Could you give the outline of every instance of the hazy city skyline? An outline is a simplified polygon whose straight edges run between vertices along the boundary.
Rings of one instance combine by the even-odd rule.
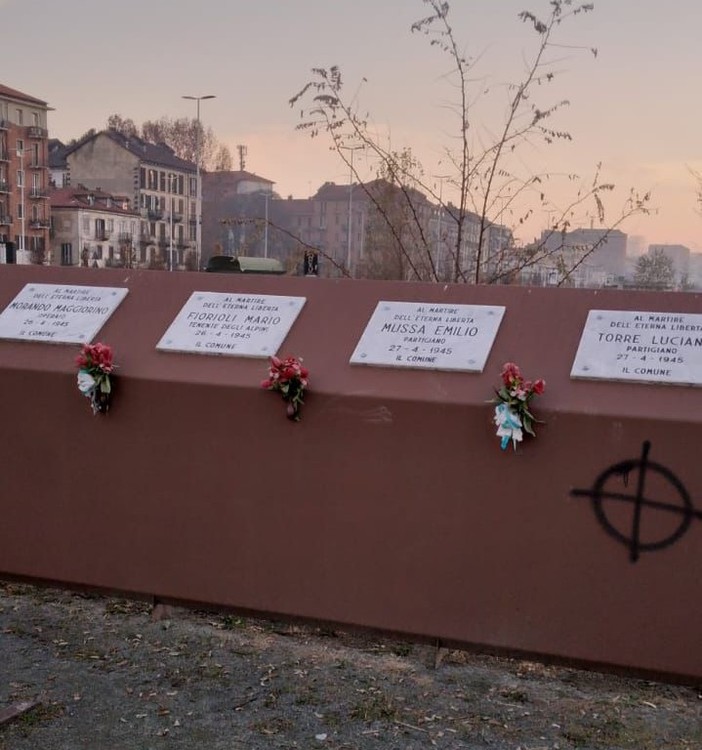
[[[1,82],[47,101],[54,109],[49,118],[50,135],[67,141],[91,128],[103,128],[109,115],[116,112],[136,120],[195,115],[194,103],[180,96],[214,94],[218,97],[202,104],[201,118],[236,155],[236,144],[248,145],[247,169],[274,181],[277,193],[305,198],[325,181],[348,182],[348,170],[330,151],[322,136],[314,140],[294,129],[300,114],[287,101],[309,78],[310,68],[339,64],[351,93],[367,78],[358,95],[360,110],[370,112],[374,130],[395,148],[410,146],[422,163],[429,182],[442,172],[442,147],[450,145],[455,123],[447,106],[453,92],[445,79],[450,62],[409,27],[429,10],[421,0],[351,0],[245,4],[223,0],[203,0],[197,7],[182,0],[158,0],[147,5],[130,0],[98,6],[83,0],[0,0],[0,22],[7,30]],[[695,186],[689,169],[702,169],[702,146],[699,135],[702,104],[692,89],[702,58],[698,37],[702,24],[702,6],[691,0],[670,0],[663,13],[655,0],[600,0],[593,11],[567,25],[560,40],[571,47],[552,51],[561,75],[543,102],[569,98],[571,105],[553,124],[572,133],[573,143],[531,150],[529,160],[554,172],[576,172],[587,178],[601,161],[603,178],[621,188],[609,210],[614,217],[626,189],[652,190],[655,215],[633,219],[620,228],[651,243],[680,243],[702,251],[702,218],[696,213]],[[504,82],[518,80],[524,56],[534,45],[534,31],[516,18],[525,8],[546,16],[547,0],[455,1],[452,6],[453,27],[467,54],[480,57],[475,76],[499,94]],[[526,231],[535,236],[548,218],[536,216]],[[502,104],[491,104],[482,124],[487,128]]]

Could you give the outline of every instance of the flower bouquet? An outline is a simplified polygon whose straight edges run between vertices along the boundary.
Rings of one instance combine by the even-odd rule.
[[[109,410],[112,392],[111,376],[114,369],[112,347],[101,343],[83,345],[80,353],[76,359],[76,363],[78,367],[77,381],[80,392],[90,400],[91,407],[94,415],[98,413],[105,413]]]
[[[274,356],[270,360],[270,365],[268,378],[261,382],[261,387],[268,390],[278,391],[287,403],[287,417],[294,421],[300,421],[300,408],[303,403],[303,394],[308,385],[308,370],[301,365],[302,360],[291,356],[282,360]]]
[[[509,362],[504,364],[501,375],[503,383],[502,387],[496,391],[497,399],[491,403],[496,403],[494,421],[497,428],[497,436],[501,438],[501,449],[506,449],[511,439],[515,451],[518,443],[522,441],[524,432],[535,436],[533,425],[538,421],[530,410],[530,402],[534,396],[541,395],[545,392],[545,380],[539,379],[533,382],[524,380],[519,368],[516,364]]]

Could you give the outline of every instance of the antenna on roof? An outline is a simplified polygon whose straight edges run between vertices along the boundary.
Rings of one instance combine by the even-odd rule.
[[[237,149],[239,154],[239,158],[240,170],[243,171],[245,170],[245,160],[247,153],[247,145],[237,145]]]

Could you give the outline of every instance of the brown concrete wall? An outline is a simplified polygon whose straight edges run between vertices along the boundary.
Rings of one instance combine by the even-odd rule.
[[[697,509],[702,509],[702,388],[575,381],[568,376],[589,308],[701,312],[701,295],[474,287],[268,277],[8,267],[0,273],[0,307],[4,308],[26,282],[127,285],[131,292],[97,338],[115,347],[120,377],[112,412],[95,418],[75,387],[74,346],[0,342],[0,434],[4,453],[0,507],[0,573],[371,627],[464,643],[686,678],[702,678],[702,519],[644,507],[641,533],[646,540],[663,540],[685,519],[690,525],[678,540],[631,563],[628,549],[602,528],[587,497],[572,496],[573,489],[588,489],[609,466],[640,457],[644,442],[650,441],[650,459],[674,474]],[[155,345],[192,290],[303,295],[308,301],[280,352],[303,356],[311,371],[311,391],[299,425],[286,421],[280,396],[258,389],[267,367],[265,361],[156,352]],[[507,311],[483,375],[352,367],[347,361],[378,299],[506,305]],[[535,408],[547,423],[516,452],[499,450],[489,403],[504,360],[517,361],[528,377],[545,377],[548,389]],[[679,493],[666,476],[648,472],[646,495],[682,507]],[[603,506],[611,521],[627,535],[633,519],[630,504],[613,501]],[[636,493],[635,470],[627,487],[619,475],[607,486],[623,494]]]

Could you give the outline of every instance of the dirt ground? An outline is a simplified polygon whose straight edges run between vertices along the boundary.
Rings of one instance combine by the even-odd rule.
[[[394,640],[176,609],[167,620],[153,621],[150,607],[142,603],[0,583],[0,711],[21,701],[39,700],[40,706],[0,728],[0,750],[136,750],[196,748],[206,750],[290,748],[342,750],[437,748],[489,748],[497,750],[553,750],[621,748],[629,750],[702,750],[702,694],[696,689],[451,651],[446,652]],[[436,666],[437,652],[444,659]]]

